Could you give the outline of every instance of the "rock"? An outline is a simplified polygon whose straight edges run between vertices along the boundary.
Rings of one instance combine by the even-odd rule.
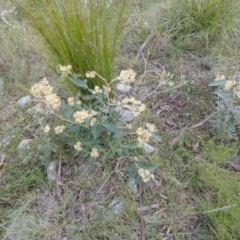
[[[116,90],[122,93],[126,94],[130,92],[132,88],[130,85],[121,83],[118,83],[116,86]]]
[[[31,139],[24,139],[26,140],[22,140],[19,144],[17,150],[18,148],[18,153],[20,154],[24,152],[24,151],[29,149],[30,147],[30,142],[33,140]]]
[[[124,214],[124,208],[120,197],[115,197],[112,201],[108,206],[108,208],[112,209],[116,214],[120,215]]]
[[[5,147],[9,145],[10,141],[11,140],[9,136],[2,138],[0,143],[2,143],[0,145],[3,145]]]
[[[47,108],[42,105],[43,104],[38,103],[31,108],[27,110],[27,113],[31,115],[33,116],[31,117],[37,118],[39,114],[44,115],[46,114],[48,110],[47,109]]]
[[[135,179],[129,178],[127,182],[127,184],[126,184],[130,191],[131,192],[134,194],[137,194],[138,190],[137,191],[137,186],[135,182]]]
[[[57,163],[54,161],[50,162],[50,163],[47,168],[47,179],[50,181],[55,181],[57,178]]]
[[[134,116],[133,115],[130,111],[122,109],[123,108],[117,107],[116,107],[115,111],[120,114],[122,119],[121,120],[123,123],[130,122],[134,120]]]
[[[31,98],[28,94],[27,96],[25,96],[21,98],[17,101],[17,105],[22,108],[26,106],[25,105],[31,101]]]
[[[155,148],[147,143],[144,143],[143,145],[143,149],[149,154],[153,153],[155,150]]]

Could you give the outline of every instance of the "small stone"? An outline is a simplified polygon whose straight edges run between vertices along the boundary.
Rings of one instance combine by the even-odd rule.
[[[138,190],[137,191],[137,186],[135,182],[135,179],[131,178],[129,178],[127,182],[127,184],[126,184],[129,189],[133,194],[137,194]]]
[[[31,139],[26,139],[24,140],[19,143],[17,150],[18,148],[18,153],[20,154],[24,152],[24,151],[29,149],[30,147],[30,142],[33,140]]]
[[[21,98],[17,101],[17,105],[22,108],[26,106],[25,105],[31,101],[31,98],[28,94],[27,96],[25,96]]]
[[[116,214],[120,215],[124,214],[124,208],[120,197],[115,197],[112,201],[108,206],[108,208],[112,209]]]
[[[130,92],[132,88],[130,85],[121,83],[118,83],[116,86],[116,90],[122,93],[126,94]]]
[[[3,89],[4,83],[4,78],[2,77],[0,77],[0,91],[4,90]]]
[[[155,148],[147,143],[144,143],[143,145],[143,149],[149,154],[153,153],[155,150]]]
[[[123,108],[118,107],[114,110],[121,115],[122,119],[121,119],[123,123],[128,122],[130,122],[134,120],[134,116],[133,115],[130,111],[122,109]]]
[[[57,163],[54,161],[50,162],[50,163],[47,168],[47,179],[50,181],[55,181],[57,178]]]
[[[43,115],[47,113],[47,108],[42,105],[43,104],[37,103],[36,105],[31,108],[27,110],[27,114],[28,113],[34,117],[36,118],[38,114],[42,114]]]

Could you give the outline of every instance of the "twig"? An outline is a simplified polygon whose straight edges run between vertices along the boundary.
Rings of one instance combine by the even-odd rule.
[[[216,112],[214,112],[212,113],[203,120],[197,124],[192,126],[186,129],[189,130],[187,129],[192,129],[200,126],[204,124],[205,123],[215,115],[218,113]]]
[[[214,212],[226,209],[237,206],[239,204],[234,204],[236,205],[222,207],[222,208],[215,209],[208,211],[202,213],[204,214]]]
[[[0,15],[3,20],[3,22],[4,22],[11,27],[16,28],[22,29],[21,28],[10,23],[9,23],[5,17],[5,14],[8,13],[12,13],[15,9],[15,7],[10,10],[5,10],[0,13]]]
[[[154,39],[156,35],[154,31],[151,31],[151,32],[147,39],[146,40],[141,46],[135,58],[136,62],[137,61],[139,60],[142,53],[148,44],[148,43]]]

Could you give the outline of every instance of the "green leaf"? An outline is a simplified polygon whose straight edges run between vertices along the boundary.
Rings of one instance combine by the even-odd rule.
[[[215,81],[209,84],[208,86],[213,86],[211,87],[216,86],[220,86],[225,84],[227,80],[218,80],[220,81]]]
[[[100,137],[100,132],[101,132],[97,125],[95,124],[91,129],[94,140],[98,139],[99,135]]]
[[[218,95],[220,95],[227,98],[231,98],[232,96],[232,92],[229,90],[221,90],[213,92]]]
[[[64,113],[65,117],[69,120],[71,118],[73,111],[71,107],[69,106],[65,109]]]
[[[119,131],[117,127],[115,127],[117,126],[109,122],[105,122],[103,125],[106,129],[112,132],[117,133]]]
[[[141,168],[142,168],[151,172],[155,170],[157,167],[157,166],[143,162],[140,162],[139,164]]]
[[[83,99],[86,100],[90,100],[95,99],[95,96],[93,95],[87,95],[83,96]]]
[[[66,132],[71,133],[76,133],[78,135],[80,132],[80,126],[76,125],[74,126],[73,126],[69,128],[68,128]]]
[[[157,135],[154,133],[152,133],[152,135],[153,139],[157,141],[158,142],[162,142],[162,141],[161,137]]]
[[[73,76],[69,76],[68,79],[74,83],[76,85],[83,88],[87,88],[87,86],[86,82],[79,79]]]

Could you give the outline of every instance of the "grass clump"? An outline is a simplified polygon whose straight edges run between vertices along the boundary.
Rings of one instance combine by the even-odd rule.
[[[173,0],[169,9],[169,21],[168,23],[171,29],[172,35],[185,34],[195,34],[204,31],[208,31],[213,34],[217,34],[224,29],[233,28],[234,26],[237,11],[236,10],[236,5],[235,1],[229,0],[190,0]]]
[[[221,169],[215,165],[199,163],[197,167],[196,173],[198,177],[198,189],[204,192],[204,199],[199,200],[200,208],[201,210],[206,217],[211,226],[215,229],[217,239],[221,240],[228,239],[236,239],[240,236],[240,232],[239,225],[240,217],[239,202],[240,204],[239,195],[240,188],[239,183],[239,176],[230,172],[226,170]]]
[[[32,1],[24,0],[14,0],[13,2],[21,14],[34,28],[42,37],[45,45],[45,49],[41,55],[46,54],[45,58],[52,68],[59,64],[66,65],[71,63],[75,72],[85,73],[94,69],[109,82],[113,72],[114,62],[117,51],[117,45],[123,25],[126,20],[126,0],[110,2],[106,0],[97,1],[91,0],[86,1],[82,0],[64,1],[66,0],[55,0],[51,1],[45,0],[36,0]],[[101,86],[101,81],[97,78],[89,82],[89,87],[93,88],[96,84]],[[68,81],[68,86],[73,93],[76,93],[76,87]],[[39,46],[39,38],[38,43]]]

